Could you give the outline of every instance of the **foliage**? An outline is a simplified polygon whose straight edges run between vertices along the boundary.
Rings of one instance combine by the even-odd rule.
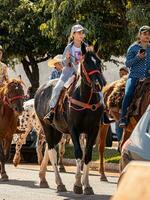
[[[55,42],[56,46],[62,51],[67,42],[67,34],[68,36],[72,25],[79,22],[88,29],[87,40],[91,40],[93,41],[98,40],[100,47],[100,57],[108,61],[112,55],[118,56],[123,55],[128,44],[127,24],[126,17],[126,4],[119,0],[115,1],[113,0],[109,1],[89,0],[80,0],[82,1],[75,0],[69,1],[71,0],[63,0],[61,1],[56,1],[53,5],[53,9],[52,18],[42,25],[41,29],[44,35],[46,35],[49,37],[55,37],[56,41]]]
[[[149,25],[150,27],[150,2],[148,0],[142,1],[144,0],[140,0],[136,1],[131,1],[132,4],[131,5],[127,12],[127,18],[129,22],[128,28],[129,30],[129,35],[131,39],[132,42],[135,41],[137,33],[140,27],[144,25]]]

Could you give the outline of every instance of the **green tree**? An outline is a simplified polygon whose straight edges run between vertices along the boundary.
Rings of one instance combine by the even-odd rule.
[[[33,95],[39,85],[39,74],[38,63],[39,63],[48,59],[50,55],[49,56],[50,49],[51,51],[52,44],[50,39],[42,35],[40,29],[40,25],[46,20],[51,18],[51,12],[45,13],[45,7],[44,0],[37,1],[21,0],[20,1],[16,0],[4,0],[0,2],[0,39],[6,51],[8,59],[11,60],[17,58],[23,65],[24,70],[32,86]]]
[[[150,2],[148,0],[142,1],[144,0],[140,0],[136,1],[131,1],[131,3],[129,7],[128,6],[127,14],[127,18],[129,22],[128,28],[129,32],[129,35],[132,42],[135,41],[137,33],[140,27],[144,25],[149,25],[150,27]]]
[[[42,32],[49,37],[53,36],[56,40],[57,47],[60,48],[65,46],[67,42],[67,35],[68,35],[72,25],[78,22],[84,25],[88,30],[87,40],[98,40],[100,47],[100,57],[106,60],[110,60],[111,55],[119,56],[124,54],[127,47],[129,43],[128,35],[128,31],[127,27],[128,23],[126,19],[126,7],[127,3],[119,0],[111,0],[109,1],[105,0],[101,1],[97,0],[93,1],[94,0],[57,0],[53,5],[53,9],[52,18],[47,21],[43,27]]]

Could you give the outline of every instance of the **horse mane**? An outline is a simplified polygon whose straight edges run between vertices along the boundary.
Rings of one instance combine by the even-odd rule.
[[[122,101],[122,95],[124,91],[126,81],[128,76],[123,76],[122,78],[116,81],[112,82],[112,83],[107,85],[103,88],[104,100],[106,104],[108,109],[111,107],[115,107],[117,106],[118,108],[118,103],[120,107],[120,101]]]

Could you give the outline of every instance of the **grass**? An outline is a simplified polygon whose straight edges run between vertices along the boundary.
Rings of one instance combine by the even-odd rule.
[[[119,152],[115,149],[109,148],[105,148],[105,154],[104,152],[105,162],[112,163],[119,163],[120,157],[120,156]],[[66,148],[65,156],[63,157],[72,159],[76,158],[74,156],[74,149],[72,145],[67,145]],[[98,161],[99,159],[99,153],[97,149],[95,148],[93,149],[93,153],[92,160],[94,161]]]

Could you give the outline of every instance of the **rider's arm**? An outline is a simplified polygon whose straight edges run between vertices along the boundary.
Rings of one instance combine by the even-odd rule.
[[[62,66],[65,67],[70,65],[70,60],[66,58],[67,51],[68,52],[70,52],[71,48],[70,50],[70,45],[68,45],[65,49],[63,53],[62,60]]]
[[[138,53],[137,48],[136,46],[133,46],[129,47],[129,48],[127,52],[126,60],[125,65],[129,68],[133,68],[131,67],[138,63],[141,59],[137,54]]]

